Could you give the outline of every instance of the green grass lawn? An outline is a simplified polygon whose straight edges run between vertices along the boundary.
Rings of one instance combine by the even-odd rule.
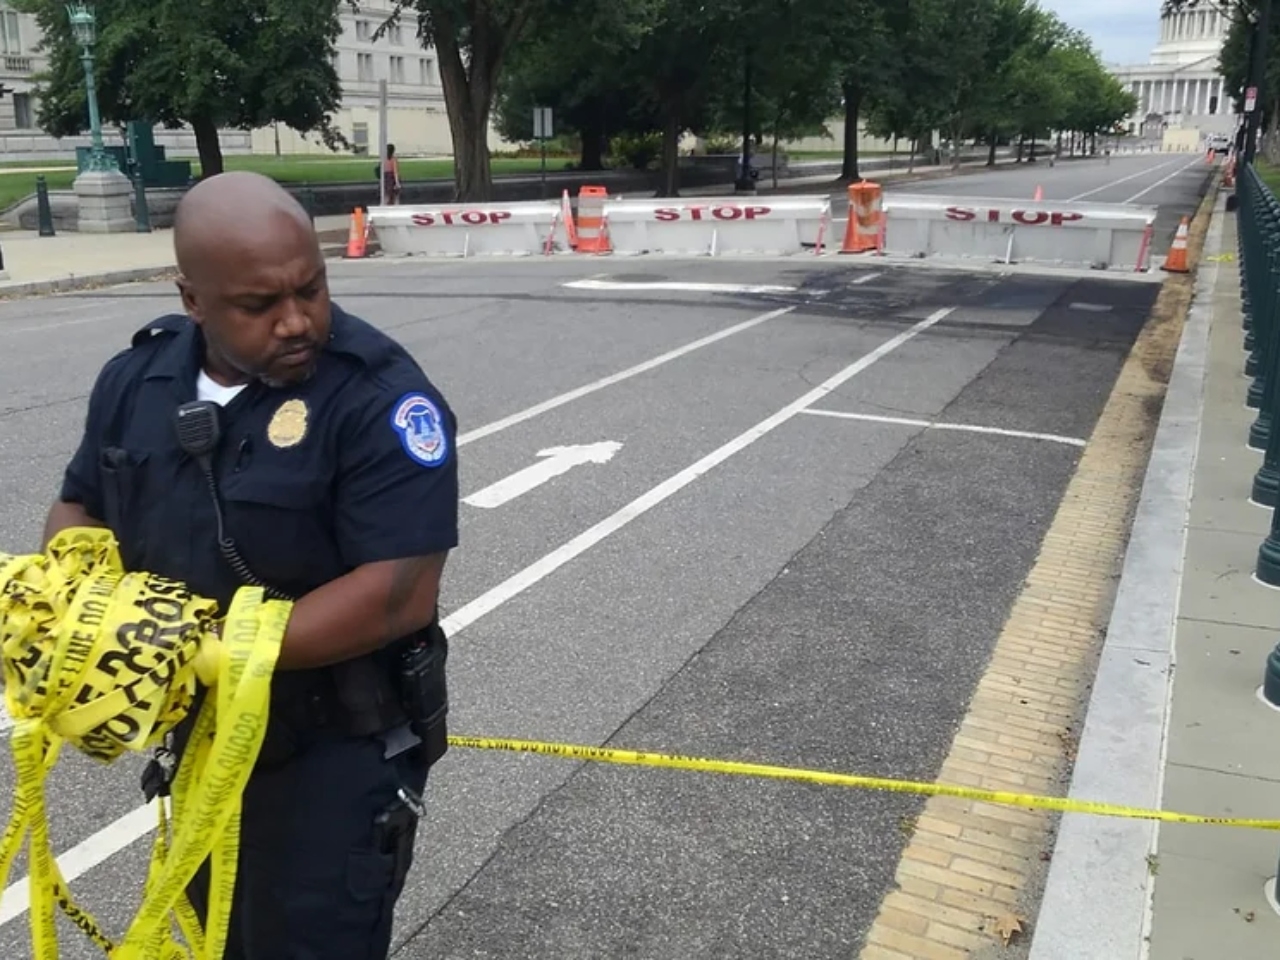
[[[1256,168],[1261,178],[1276,195],[1280,197],[1280,167],[1273,166],[1259,156],[1256,161]]]
[[[355,182],[375,183],[374,170],[377,160],[373,157],[328,157],[322,156],[229,156],[224,159],[227,170],[254,170],[287,184]],[[28,170],[32,166],[49,168],[65,166],[65,160],[0,164],[0,211],[35,192],[37,175],[43,175],[50,190],[69,190],[76,175],[75,169],[55,170],[41,174]],[[405,159],[400,164],[402,181],[452,178],[454,171],[453,160]],[[495,158],[492,163],[494,174],[534,173],[541,169],[539,158]],[[550,172],[564,169],[570,158],[548,156],[546,169]],[[197,161],[192,161],[192,173],[199,176],[200,168]]]

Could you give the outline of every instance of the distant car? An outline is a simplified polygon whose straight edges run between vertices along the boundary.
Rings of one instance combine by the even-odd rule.
[[[1209,138],[1209,149],[1218,155],[1226,155],[1230,152],[1231,142],[1229,138],[1220,135]]]

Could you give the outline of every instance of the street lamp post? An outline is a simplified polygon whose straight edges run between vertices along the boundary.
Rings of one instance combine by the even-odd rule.
[[[97,100],[93,50],[96,39],[96,20],[94,10],[82,0],[78,0],[66,6],[74,39],[81,49],[81,59],[85,76],[91,138],[91,147],[74,184],[79,206],[79,231],[90,233],[116,233],[133,230],[134,222],[130,209],[131,184],[105,149]]]

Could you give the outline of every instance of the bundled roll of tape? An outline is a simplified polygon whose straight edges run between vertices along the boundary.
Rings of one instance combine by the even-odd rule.
[[[17,774],[12,814],[0,844],[0,891],[6,886],[12,864],[30,830],[30,918],[34,960],[57,960],[54,912],[58,907],[114,960],[217,960],[225,944],[237,859],[241,795],[266,731],[271,677],[293,605],[264,598],[261,588],[242,588],[220,622],[214,601],[194,595],[184,584],[149,574],[124,571],[114,537],[104,529],[76,528],[54,537],[45,555],[0,556],[0,656],[5,684],[5,703],[14,722],[11,740]],[[72,899],[50,848],[43,786],[64,742],[103,764],[157,746],[192,709],[199,682],[210,687],[171,786],[172,815],[158,799],[158,827],[140,909],[118,945]],[[201,925],[186,899],[185,888],[205,858],[210,859],[213,879],[207,923]],[[176,917],[187,946],[174,940],[169,919]]]

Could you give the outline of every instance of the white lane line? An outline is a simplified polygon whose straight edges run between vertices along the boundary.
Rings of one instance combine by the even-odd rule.
[[[1078,201],[1102,192],[1119,185],[1150,174],[1156,173],[1180,162],[1181,157],[1153,168],[1147,168],[1137,173],[1116,180],[1070,198],[1066,202]]]
[[[654,369],[702,348],[792,312],[796,307],[786,307],[763,314],[705,337],[619,372],[554,397],[504,418],[459,435],[456,445],[461,446],[489,436],[610,386]]]
[[[1147,194],[1196,166],[1205,164],[1203,158],[1199,158],[1188,163],[1171,174],[1146,188],[1128,199],[1124,203],[1133,203],[1143,196]]]
[[[828,410],[808,409],[801,412],[808,415],[851,420],[943,430],[974,433],[1043,441],[1084,448],[1088,442],[1084,439],[1052,434],[1011,430],[977,425],[957,424],[926,420],[854,413]]]
[[[151,832],[157,826],[158,814],[153,803],[138,808],[113,822],[57,857],[57,862],[65,880],[69,883]],[[25,877],[9,886],[3,893],[3,901],[0,905],[0,927],[26,913],[30,906],[29,880]]]
[[[822,384],[694,464],[645,493],[631,503],[469,603],[442,621],[442,628],[452,636],[507,602],[667,499],[709,471],[839,388],[840,386],[950,315],[957,307],[943,308],[849,365]],[[150,806],[140,807],[56,859],[68,882],[146,835],[154,825]],[[17,903],[19,897],[26,897],[26,878],[13,883],[2,895],[5,909],[0,926],[27,911],[30,902]]]
[[[852,285],[861,285],[869,283],[879,278],[883,275],[879,273],[868,273],[870,274],[865,274],[852,281]]]
[[[721,283],[675,282],[658,281],[648,282],[634,282],[588,279],[563,283],[563,287],[573,289],[603,291],[656,291],[715,293],[795,293],[799,288],[788,286],[752,285]]]
[[[672,496],[720,464],[828,395],[846,382],[951,314],[957,308],[949,307],[938,311],[864,356],[792,403],[639,497],[613,514],[465,605],[443,620],[442,627],[449,634],[456,633],[531,587],[558,569]]]

